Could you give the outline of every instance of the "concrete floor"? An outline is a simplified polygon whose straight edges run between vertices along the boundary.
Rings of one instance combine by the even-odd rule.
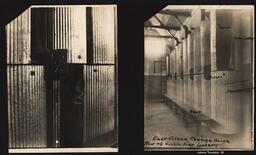
[[[184,127],[184,123],[181,117],[179,117],[165,104],[161,102],[152,101],[148,101],[144,106],[144,141],[152,141],[153,136],[164,137],[176,136],[180,136],[180,137],[184,136],[188,137],[193,135],[194,133],[193,128],[186,128]]]
[[[239,136],[235,135],[231,136],[221,135],[217,135],[212,133],[207,125],[201,127],[201,132],[200,136],[196,136],[195,125],[186,128],[183,120],[182,115],[175,114],[173,110],[166,104],[158,100],[159,101],[147,101],[144,105],[144,145],[145,149],[156,148],[167,149],[171,149],[175,148],[179,149],[183,148],[188,149],[208,148],[214,149],[227,148],[241,148],[241,140],[239,140]],[[218,140],[229,140],[229,143],[225,143],[217,142],[211,143],[200,140],[201,141],[195,141],[190,139],[191,137],[195,137],[199,139],[214,139],[218,138]],[[154,140],[153,137],[156,136],[162,138],[176,137],[179,138],[186,138],[189,140],[169,140]],[[210,144],[207,146],[202,146],[205,144]],[[218,144],[217,146],[211,144]]]

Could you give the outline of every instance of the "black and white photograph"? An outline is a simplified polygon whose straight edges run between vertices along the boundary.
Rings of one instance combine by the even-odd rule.
[[[253,96],[254,76],[254,6],[250,5],[168,5],[144,22],[144,150],[149,151],[178,150],[195,151],[193,150],[254,150],[254,100]]]
[[[255,94],[255,0],[138,0],[27,0],[23,1],[11,0],[2,0],[0,12],[0,143],[0,155],[13,154],[45,154],[49,155],[68,154],[139,155],[162,155],[183,154],[208,155],[254,154],[255,146]]]
[[[9,153],[57,152],[118,152],[118,116],[117,89],[118,83],[117,78],[117,5],[45,5],[33,5],[5,26],[7,49],[7,91],[8,113],[8,143]]]

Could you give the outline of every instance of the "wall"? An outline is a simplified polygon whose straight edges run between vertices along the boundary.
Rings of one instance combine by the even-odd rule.
[[[150,99],[158,99],[162,97],[161,92],[161,74],[160,69],[161,63],[158,63],[158,70],[156,66],[155,67],[155,73],[154,70],[154,61],[160,61],[166,53],[168,49],[167,45],[168,46],[167,41],[168,40],[164,39],[149,37],[145,37],[144,46],[144,72],[144,87],[145,93],[144,91],[145,98]],[[159,33],[153,30],[145,30],[145,35],[159,35]]]

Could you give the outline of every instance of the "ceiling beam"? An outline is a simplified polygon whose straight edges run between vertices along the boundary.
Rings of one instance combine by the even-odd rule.
[[[181,30],[180,26],[172,26],[158,25],[145,25],[144,27],[148,28],[146,27],[151,28],[157,28],[164,29],[169,31],[170,30],[177,30],[175,31],[180,30]]]
[[[165,38],[169,39],[170,38],[174,38],[171,36],[167,36],[153,35],[145,35],[145,37],[150,37],[161,38]]]
[[[171,30],[167,30],[170,35],[176,40],[176,44],[179,44],[180,42],[178,38],[176,36],[175,38],[175,34],[174,36],[170,31]],[[160,24],[160,25],[164,25],[159,18],[155,15],[154,17],[157,19]]]
[[[174,16],[174,17],[178,23],[182,26],[185,31],[185,36],[188,37],[186,36],[190,33],[188,27],[182,23],[180,19],[176,16]]]
[[[191,17],[191,12],[183,12],[175,11],[167,9],[166,10],[162,10],[159,12],[157,13],[167,15],[178,16]]]

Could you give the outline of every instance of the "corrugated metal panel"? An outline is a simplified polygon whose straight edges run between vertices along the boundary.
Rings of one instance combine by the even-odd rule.
[[[53,49],[68,49],[68,63],[87,63],[86,26],[86,7],[80,6],[73,7],[56,7],[51,10],[44,9],[48,12],[48,21],[51,20],[51,13],[53,10],[53,32],[47,35],[47,39],[51,39],[51,35],[53,35]],[[115,60],[115,11],[114,7],[92,7],[92,14],[93,42],[93,63],[109,63],[114,64]],[[9,24],[6,26],[7,42],[7,64],[29,64],[31,61],[30,36],[31,26],[30,24],[31,20],[30,8],[23,13],[23,14],[19,16]]]
[[[202,98],[201,80],[202,76],[200,73],[202,73],[201,66],[201,60],[200,43],[200,27],[199,27],[195,29],[194,34],[194,74],[195,72],[194,81],[194,108],[197,110],[201,110]]]
[[[194,34],[192,33],[189,34],[187,40],[188,38],[188,69],[190,74],[190,69],[191,71],[194,67],[194,46],[193,42],[194,38]],[[193,86],[194,80],[190,78],[188,80],[188,100],[191,107],[194,107],[194,84]]]
[[[173,55],[174,59],[174,64],[173,79],[173,85],[174,83],[173,90],[173,96],[176,101],[177,97],[177,79],[175,79],[175,75],[177,74],[177,48],[175,48],[174,51]]]
[[[8,124],[9,132],[9,147],[12,148],[40,147],[46,147],[46,95],[44,78],[44,71],[43,66],[17,66],[7,66],[7,74],[8,96],[8,110],[9,118],[8,116],[9,126]]]
[[[238,42],[240,42],[240,48],[237,48],[237,52],[241,50],[243,55],[241,61],[237,60],[243,64],[241,67],[242,69],[241,78],[240,80],[246,81],[241,84],[243,88],[249,88],[254,87],[252,80],[253,80],[253,76],[252,78],[253,72],[252,68],[253,66],[253,57],[255,56],[253,49],[253,42],[256,40],[252,39],[254,40],[250,40],[236,41],[235,45]],[[244,142],[247,141],[249,142],[253,136],[254,133],[250,131],[253,129],[253,124],[251,123],[254,119],[251,114],[254,108],[252,102],[253,104],[253,89],[249,91],[242,91],[241,94],[242,99],[241,103],[243,103],[242,108],[244,116],[242,118],[242,122],[241,126],[243,127],[242,130],[246,134],[243,134],[241,141],[241,146],[245,146]],[[240,14],[240,19],[234,18],[238,20],[236,21],[241,24],[240,30],[240,35],[244,36],[248,36],[255,37],[255,36],[253,32],[254,27],[253,26],[253,22],[255,22],[253,16],[253,11],[248,10],[244,10],[239,12]],[[254,144],[250,144],[246,146],[244,147],[253,147]]]
[[[236,75],[240,74],[236,71],[220,71],[216,72],[212,72],[212,76],[215,77],[220,77],[218,78],[213,78],[211,81],[211,102],[212,106],[213,106],[211,111],[212,113],[212,118],[221,124],[220,126],[216,126],[213,130],[218,133],[226,134],[230,134],[239,132],[241,127],[241,123],[240,122],[242,114],[241,111],[241,93],[232,93],[227,91],[230,90],[234,90],[239,89],[239,86],[235,85],[226,85],[226,83],[228,83],[232,81],[239,81],[240,77]]]
[[[53,49],[67,49],[68,51],[68,57],[67,59],[68,63],[86,63],[86,12],[86,8],[81,6],[77,6],[75,7],[57,7],[53,9],[54,14],[53,21],[54,28],[53,33],[54,37],[53,44]]]
[[[200,30],[201,36],[200,43],[201,41],[200,47],[201,45],[201,65],[202,63],[201,70],[204,71],[204,66],[210,65],[210,22],[209,20],[205,20],[201,22]],[[203,91],[204,95],[202,95],[202,113],[208,116],[211,116],[211,109],[210,94],[211,89],[210,84],[211,86],[211,81],[204,78],[201,79],[202,89],[202,93]]]
[[[253,37],[252,30],[252,18],[250,11],[232,10],[232,19],[230,19],[230,12],[227,14],[218,14],[222,17],[216,17],[216,10],[210,10],[210,19],[207,18],[200,22],[201,26],[196,28],[188,35],[187,42],[187,48],[184,48],[184,40],[174,51],[176,54],[176,60],[175,64],[171,64],[170,67],[174,66],[179,76],[176,85],[168,81],[168,95],[173,96],[172,92],[177,92],[177,104],[182,105],[182,93],[184,93],[184,99],[186,99],[185,82],[182,91],[182,81],[180,78],[180,73],[183,68],[185,76],[189,70],[194,68],[194,80],[188,79],[188,98],[189,104],[193,105],[196,110],[201,111],[206,115],[210,116],[214,120],[220,124],[212,126],[212,131],[222,134],[228,134],[243,133],[248,140],[251,135],[251,122],[252,95],[252,47],[253,39],[245,38],[250,36]],[[230,55],[233,62],[232,66],[236,66],[232,70],[226,69],[223,71],[217,69],[217,62],[223,60],[218,58],[222,55],[217,55],[216,51],[220,53],[224,52],[220,45],[216,49],[217,45],[216,44],[227,44],[222,40],[226,38],[232,38],[231,43],[224,47],[231,53]],[[211,64],[211,79],[205,79],[204,74],[204,67]],[[221,31],[219,31],[219,24],[217,27],[217,23],[221,24],[223,27]],[[239,40],[234,38],[240,36]],[[186,61],[188,61],[187,65],[188,65],[186,69]],[[226,22],[225,18],[229,18]],[[177,87],[177,90],[175,91],[175,86]],[[186,49],[188,50],[186,56]]]
[[[72,54],[72,61],[70,62],[77,63],[86,63],[86,23],[86,8],[84,7],[77,7],[75,8],[71,8],[72,20],[71,26],[72,40],[72,50],[71,48]]]
[[[183,61],[184,63],[183,58],[184,52],[183,54],[184,50],[183,52],[184,43],[183,42],[179,44],[180,48],[179,65],[179,73],[178,71],[179,79],[179,101],[181,105],[184,105],[184,99],[183,101],[184,97],[184,80],[181,74],[183,74],[184,73],[183,66],[184,68]]]
[[[188,41],[187,43],[187,39],[186,37],[183,41],[183,74],[184,72],[183,81],[183,101],[185,106],[188,107],[190,104],[187,99],[188,97],[188,77],[189,79],[188,74],[188,51],[187,47],[188,47],[187,45]]]
[[[92,8],[92,18],[93,28],[92,26],[93,34],[93,63],[115,63],[115,14],[114,7],[96,7]]]
[[[174,51],[176,50],[172,50],[169,54],[169,59],[170,63],[169,67],[170,71],[169,71],[171,78],[170,77],[167,81],[167,94],[173,98],[176,97],[174,90],[174,62],[175,64],[174,59],[175,54]]]
[[[217,70],[217,61],[220,61],[216,54],[216,50],[223,50],[219,48],[215,48],[220,44],[224,44],[223,43],[220,38],[220,32],[223,38],[233,38],[237,36],[243,36],[244,32],[243,31],[251,30],[249,22],[244,26],[245,22],[240,21],[246,17],[242,16],[241,12],[232,11],[232,18],[227,21],[222,16],[224,15],[218,14],[216,16],[216,12],[211,12],[211,16],[216,17],[211,20],[212,24],[215,25],[218,23],[222,24],[223,21],[225,26],[229,24],[232,26],[227,29],[230,33],[222,33],[226,30],[218,31],[216,31],[217,27],[210,34],[218,40],[211,40],[211,44],[213,44],[211,52],[211,56],[216,58],[211,60],[211,65],[216,67],[211,72],[212,76],[211,85],[211,104],[212,106],[211,115],[213,119],[214,119],[221,124],[213,128],[213,131],[223,134],[233,134],[238,133],[242,131],[247,137],[251,129],[248,129],[245,124],[249,124],[251,119],[244,120],[244,118],[249,118],[252,112],[249,108],[251,108],[252,91],[251,93],[252,85],[251,81],[252,79],[252,63],[243,61],[245,57],[252,54],[252,49],[248,48],[249,44],[243,44],[243,42],[249,40],[232,40],[234,43],[229,45],[228,49],[232,49],[231,54],[235,56],[234,66],[235,66],[234,70],[227,71],[221,71]],[[230,18],[230,14],[225,16]],[[243,24],[244,28],[240,28]],[[251,57],[250,58],[248,59],[250,62]],[[251,17],[247,15],[247,17]]]
[[[26,64],[30,63],[30,9],[27,9],[27,10],[17,17],[11,22],[7,25],[6,25],[7,45],[7,64]]]
[[[84,116],[85,120],[84,125],[84,142],[91,140],[96,137],[104,134],[114,129],[114,122],[115,118],[114,117],[115,113],[114,109],[115,99],[114,95],[115,95],[114,69],[114,66],[84,66],[84,77],[86,82],[85,86],[84,105]]]
[[[210,46],[211,56],[211,69],[212,71],[217,70],[216,61],[217,61],[216,58],[217,60],[216,55],[216,25],[217,27],[216,18],[216,10],[211,10],[210,13],[210,38],[211,42]]]
[[[177,99],[176,97],[178,105],[180,103],[178,103],[180,100],[180,76],[179,78],[180,70],[180,46],[179,44],[176,48],[176,65],[177,63],[176,67],[177,81],[176,85],[177,83],[177,90],[176,88],[177,95]]]

